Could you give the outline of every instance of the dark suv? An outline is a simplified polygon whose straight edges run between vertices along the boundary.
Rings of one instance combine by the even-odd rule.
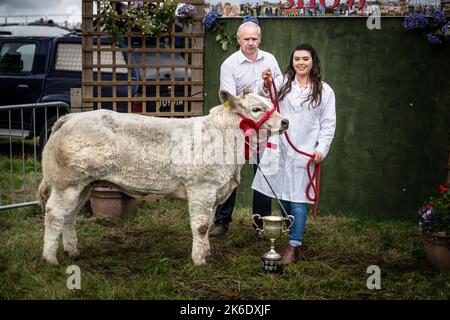
[[[54,106],[36,109],[33,116],[33,108],[5,110],[0,110],[0,136],[12,136],[30,138],[38,136],[43,146],[57,117],[70,112],[70,88],[81,88],[82,52],[81,39],[80,35],[68,34],[62,35],[38,36],[15,35],[10,32],[3,31],[0,26],[0,106],[24,104],[56,102],[64,102],[68,107],[58,108]],[[160,79],[171,77],[172,73],[178,78],[178,72],[184,80],[184,58],[179,54],[175,63],[181,68],[175,68],[173,72],[160,68]],[[155,112],[156,106],[155,102],[148,102],[146,110],[142,110],[140,103],[133,104],[132,112]],[[120,67],[116,69],[116,80],[128,80],[128,69]],[[116,65],[127,64],[127,54],[116,51]],[[102,64],[112,64],[112,52],[103,51],[101,55]],[[124,86],[117,86],[116,97],[128,97],[128,87]],[[139,69],[134,67],[131,71],[131,78],[136,81],[145,77]],[[112,97],[112,86],[101,86],[101,97]],[[108,81],[112,80],[112,69],[101,69],[102,80]],[[170,86],[159,86],[159,97],[170,96]],[[128,112],[128,102],[117,102],[117,112]],[[131,89],[133,97],[142,95],[142,88],[134,84]],[[159,54],[160,64],[170,64],[170,55]],[[131,54],[132,64],[141,64],[142,59],[141,55]],[[147,97],[155,96],[155,86],[146,86],[146,93]],[[155,70],[147,69],[145,79],[155,79]],[[184,97],[183,85],[175,88],[175,96]],[[175,110],[184,111],[183,99],[175,103]],[[155,63],[153,53],[146,53],[146,63]],[[162,100],[160,112],[169,111],[164,108],[169,102]],[[112,109],[112,103],[102,102],[102,108]],[[101,39],[101,46],[109,46],[109,39]],[[94,81],[98,74],[94,68]],[[94,96],[97,96],[97,90],[94,90]],[[97,57],[94,53],[94,64]]]
[[[70,112],[70,88],[81,88],[81,58],[82,54],[81,39],[80,35],[36,36],[9,35],[2,31],[0,38],[0,106],[40,103],[61,102],[66,103],[66,107],[51,106],[44,108],[28,108],[5,110],[0,110],[0,136],[11,136],[31,138],[39,135],[42,146],[57,117]],[[117,80],[127,80],[127,68],[117,69]],[[116,95],[126,97],[128,93],[126,86],[119,86]],[[111,88],[102,87],[102,96],[112,96]],[[102,72],[102,80],[112,80],[112,72]],[[116,57],[120,56],[117,60],[119,64],[126,64],[124,54],[118,53]],[[112,52],[105,52],[105,57],[102,56],[103,61],[112,61]],[[140,79],[137,70],[132,70],[133,79]],[[138,92],[138,86],[133,86],[133,94]],[[126,112],[125,108],[121,107],[119,111]],[[104,43],[107,45],[107,38]]]

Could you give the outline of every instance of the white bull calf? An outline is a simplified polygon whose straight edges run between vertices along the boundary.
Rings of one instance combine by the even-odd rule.
[[[269,100],[252,93],[246,93],[242,98],[232,95],[226,91],[220,90],[221,103],[229,102],[213,108],[208,116],[183,119],[168,119],[129,114],[122,114],[105,110],[100,110],[64,116],[55,123],[52,134],[44,149],[42,161],[43,179],[39,188],[41,203],[45,210],[45,228],[43,257],[49,263],[58,264],[57,253],[59,236],[62,232],[64,250],[72,257],[78,256],[77,237],[75,228],[76,214],[88,199],[92,188],[99,182],[106,183],[133,195],[161,194],[188,200],[189,205],[190,223],[193,235],[192,258],[196,265],[204,264],[210,249],[208,235],[208,229],[211,224],[217,204],[223,203],[240,182],[240,171],[243,163],[210,164],[204,163],[181,163],[174,161],[173,152],[175,147],[180,148],[180,142],[175,143],[172,135],[175,130],[185,130],[190,133],[195,125],[203,131],[214,129],[225,135],[226,129],[239,129],[240,117],[238,113],[258,122],[273,106]],[[288,128],[288,121],[275,111],[260,127],[277,134]],[[200,143],[205,149],[215,139],[203,139]],[[191,150],[193,145],[188,145],[186,150]],[[236,153],[239,148],[233,148]]]

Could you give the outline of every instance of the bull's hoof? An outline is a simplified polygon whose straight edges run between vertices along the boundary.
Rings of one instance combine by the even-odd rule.
[[[202,258],[204,259],[193,259],[194,265],[198,266],[205,265],[206,263],[206,259]]]
[[[49,257],[43,256],[43,258],[48,264],[56,266],[60,264],[59,263],[56,257]]]
[[[67,250],[65,251],[67,255],[71,257],[72,258],[78,258],[80,256],[80,252],[76,249],[70,249],[72,250]]]

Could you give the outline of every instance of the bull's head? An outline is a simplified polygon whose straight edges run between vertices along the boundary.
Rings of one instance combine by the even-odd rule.
[[[266,129],[272,134],[279,134],[287,130],[289,123],[287,119],[275,110],[272,114],[271,112],[274,107],[270,100],[256,94],[251,90],[245,89],[242,97],[232,95],[232,94],[225,90],[220,90],[219,95],[222,103],[230,108],[234,112],[254,121],[255,123],[259,123],[263,118],[268,116],[268,118],[260,124],[259,129]]]

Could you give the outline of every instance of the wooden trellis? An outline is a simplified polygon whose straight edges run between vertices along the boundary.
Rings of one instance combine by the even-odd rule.
[[[196,6],[197,14],[194,18],[194,24],[190,27],[175,20],[169,32],[160,34],[155,37],[144,36],[139,32],[133,32],[130,28],[124,35],[120,43],[110,42],[111,34],[101,27],[103,17],[99,9],[100,0],[82,0],[82,101],[81,105],[83,110],[105,108],[121,112],[133,112],[147,115],[175,117],[196,116],[203,114],[203,66],[204,34],[202,22],[204,9],[204,0],[189,0],[190,4]],[[114,10],[125,3],[129,6],[137,0],[128,1],[110,0]],[[142,2],[160,3],[164,1],[144,0]]]

